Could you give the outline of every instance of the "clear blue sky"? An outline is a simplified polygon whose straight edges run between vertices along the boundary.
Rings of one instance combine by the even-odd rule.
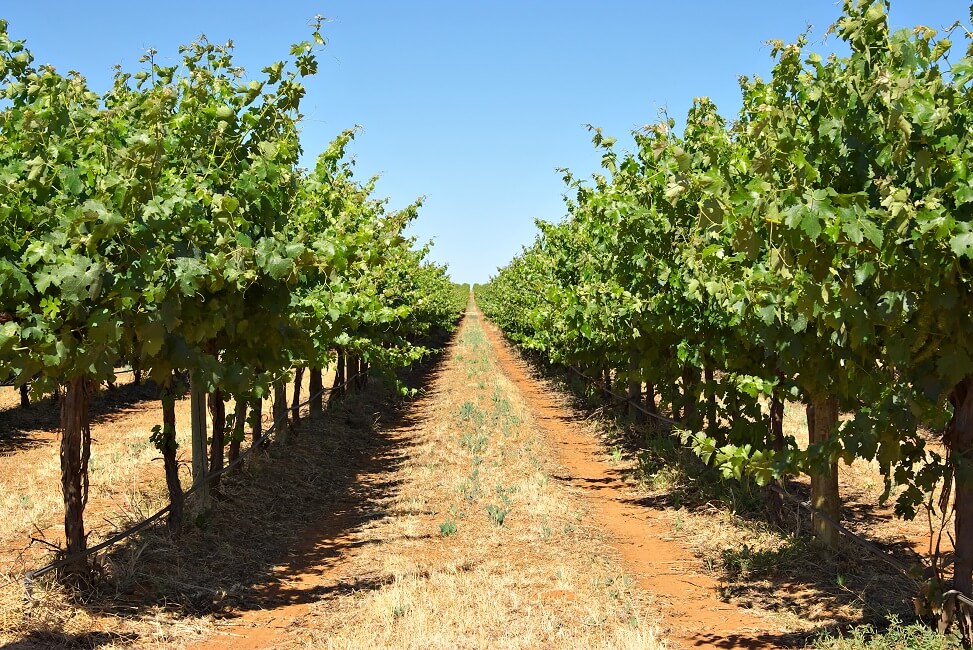
[[[769,72],[768,38],[791,40],[812,24],[815,50],[829,52],[835,41],[820,42],[827,28],[840,13],[840,2],[825,0],[626,2],[436,0],[363,0],[278,1],[170,0],[163,2],[0,0],[0,16],[9,20],[11,36],[26,39],[40,62],[82,72],[97,91],[109,88],[114,63],[133,71],[146,48],[158,49],[162,62],[176,62],[178,45],[203,34],[215,41],[234,39],[238,62],[253,71],[286,56],[289,44],[308,37],[307,21],[316,13],[328,17],[319,75],[308,80],[303,138],[307,165],[339,131],[360,123],[364,128],[351,150],[362,178],[381,173],[378,191],[396,209],[423,195],[428,199],[412,232],[422,240],[434,239],[433,259],[448,264],[453,278],[462,282],[482,282],[535,237],[534,218],[557,221],[565,215],[560,166],[586,176],[599,166],[585,124],[599,125],[627,146],[629,131],[656,120],[662,108],[679,120],[696,96],[709,95],[729,117],[739,108],[738,76]],[[969,5],[966,0],[892,0],[891,22],[895,28],[923,24],[939,29],[959,19],[968,24]]]

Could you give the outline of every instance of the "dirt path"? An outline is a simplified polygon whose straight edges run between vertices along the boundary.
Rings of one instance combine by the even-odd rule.
[[[585,497],[555,478],[563,471],[518,390],[500,369],[490,343],[475,316],[466,320],[422,399],[413,402],[402,421],[379,426],[377,447],[356,475],[353,491],[326,517],[305,530],[290,559],[273,568],[265,580],[273,587],[256,594],[245,610],[231,611],[215,624],[220,632],[192,648],[496,648],[666,648],[657,638],[658,608],[653,595],[639,588],[609,544]]]
[[[360,526],[372,519],[384,516],[385,512],[378,507],[389,499],[389,490],[395,482],[388,476],[402,459],[401,447],[408,447],[409,424],[382,434],[380,446],[373,447],[356,478],[354,489],[341,500],[327,517],[319,520],[303,531],[288,560],[271,569],[268,588],[258,591],[255,605],[246,611],[234,613],[216,625],[222,630],[217,636],[193,646],[199,650],[217,650],[228,647],[240,650],[251,650],[280,647],[281,641],[302,628],[306,617],[315,603],[331,594],[351,593],[362,586],[359,581],[345,575],[347,556],[363,543],[357,533]]]
[[[217,622],[220,633],[193,648],[382,647],[489,647],[774,648],[782,638],[767,619],[718,599],[716,582],[698,571],[692,554],[671,538],[663,513],[638,504],[594,437],[577,424],[575,415],[504,345],[497,332],[472,311],[425,396],[412,405],[404,422],[381,429],[381,445],[357,477],[354,490],[330,516],[307,528],[289,560],[273,568],[270,585],[254,606]]]
[[[571,400],[538,377],[475,308],[469,313],[439,364],[418,368],[409,385],[424,386],[420,399],[403,403],[377,384],[304,424],[291,442],[253,460],[231,483],[224,501],[177,542],[163,535],[118,548],[106,562],[118,583],[118,602],[91,608],[64,603],[50,626],[22,607],[23,598],[0,599],[0,641],[19,640],[24,648],[46,647],[54,636],[84,645],[109,636],[125,647],[260,648],[741,648],[766,649],[803,644],[809,630],[833,619],[829,610],[842,605],[811,578],[743,573],[720,584],[705,572],[688,544],[711,532],[701,521],[719,511],[674,514],[627,476],[630,463],[620,462]],[[0,487],[9,488],[0,503],[0,546],[57,512],[55,436],[49,433],[52,408],[4,414],[14,434],[0,450]],[[121,403],[107,404],[95,422],[100,468],[92,495],[116,506],[124,490],[143,495],[146,475],[156,478],[158,462],[143,433],[157,418],[157,402],[135,393]],[[714,557],[755,541],[739,531],[719,537],[704,557]],[[804,553],[811,572],[830,585],[829,569]],[[24,485],[53,485],[43,499]],[[0,553],[0,559],[25,561],[16,548]],[[741,580],[763,591],[733,591]],[[720,599],[721,592],[747,604],[743,607]],[[23,621],[41,620],[25,637]],[[692,514],[698,525],[676,524]]]
[[[629,486],[605,460],[605,450],[601,443],[575,424],[575,420],[550,387],[534,378],[526,364],[510,349],[496,328],[486,322],[488,337],[502,369],[522,393],[547,437],[555,443],[560,461],[566,469],[563,481],[582,490],[595,507],[599,522],[610,532],[611,544],[620,553],[629,569],[637,576],[640,587],[660,597],[664,614],[664,635],[670,645],[676,647],[772,648],[778,647],[780,637],[767,619],[718,598],[719,582],[695,568],[698,562],[689,550],[671,538],[670,526],[663,511],[639,505]]]

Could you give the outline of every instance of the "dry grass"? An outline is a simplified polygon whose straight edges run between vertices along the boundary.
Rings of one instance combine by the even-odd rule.
[[[160,650],[182,648],[185,640],[202,634],[206,627],[190,620],[183,620],[160,608],[148,608],[136,617],[115,616],[109,617],[78,602],[73,593],[53,583],[33,584],[28,590],[19,578],[4,574],[0,579],[0,643],[10,644],[2,646],[26,650],[56,648],[97,648],[104,650],[149,646]]]
[[[402,482],[384,507],[387,515],[363,527],[355,536],[360,546],[344,571],[356,579],[348,590],[314,604],[295,643],[300,647],[349,648],[378,647],[413,648],[659,648],[655,627],[657,620],[650,596],[640,592],[620,569],[617,559],[606,553],[606,539],[590,526],[585,503],[551,479],[551,453],[537,434],[523,400],[495,366],[479,323],[469,320],[434,391],[420,406],[421,422],[406,433],[411,449],[394,479]]]
[[[101,572],[92,583],[77,590],[64,588],[45,578],[25,591],[20,576],[52,559],[51,548],[63,542],[56,406],[52,400],[41,400],[26,411],[15,408],[0,412],[6,427],[0,458],[0,565],[6,582],[0,600],[0,642],[17,641],[27,647],[48,647],[61,644],[112,648],[147,644],[162,647],[181,647],[187,635],[195,638],[210,626],[205,598],[220,593],[220,588],[197,585],[202,570],[203,581],[221,585],[221,563],[209,566],[215,573],[206,574],[206,564],[193,560],[205,554],[219,533],[213,530],[210,538],[190,533],[187,544],[177,544],[161,533],[153,532],[113,549],[98,559]],[[92,443],[90,500],[85,514],[90,545],[150,515],[168,502],[160,455],[148,440],[151,427],[161,421],[161,410],[154,387],[135,387],[122,381],[114,391],[102,390],[92,398]],[[191,483],[188,459],[190,451],[189,398],[176,402],[182,483],[185,490]],[[267,460],[258,457],[245,472],[246,480],[229,479],[232,488],[240,489]],[[205,524],[221,516],[202,512],[198,523]],[[199,586],[201,590],[181,588],[187,584]],[[306,381],[301,394],[308,394]],[[265,405],[265,423],[270,409]]]
[[[769,523],[766,494],[755,485],[722,479],[666,432],[605,415],[590,419],[600,427],[607,460],[630,475],[643,502],[668,510],[673,537],[689,547],[702,566],[720,579],[723,599],[760,610],[794,633],[793,643],[800,644],[820,630],[868,622],[882,626],[890,615],[911,621],[914,616],[911,600],[918,586],[886,563],[847,541],[833,554],[820,549],[810,541],[810,523],[807,513],[788,504],[781,525]],[[840,464],[839,475],[844,524],[906,564],[915,564],[929,551],[930,523],[923,513],[911,522],[893,516],[894,492],[888,503],[879,503],[885,485],[877,462],[858,460],[850,465]],[[785,435],[793,436],[800,446],[808,444],[807,424],[803,406],[789,403],[785,413]],[[802,476],[788,481],[788,489],[805,501],[809,498],[809,478]]]
[[[89,466],[91,481],[86,527],[96,540],[112,532],[122,523],[153,511],[166,503],[160,456],[149,441],[150,428],[161,421],[161,411],[153,388],[121,383],[114,391],[102,390],[92,397],[92,454]],[[28,548],[31,536],[57,546],[63,539],[60,523],[63,515],[58,454],[57,407],[52,399],[35,402],[29,410],[12,409],[0,412],[0,425],[5,429],[0,445],[0,550],[0,566],[9,571],[21,571],[40,562],[47,547],[41,544],[18,556],[12,551]],[[179,422],[188,422],[188,401],[177,402]],[[180,428],[179,444],[188,450],[188,425]],[[182,479],[188,481],[188,468]]]
[[[72,590],[46,581],[25,591],[14,571],[0,587],[0,643],[16,643],[18,647],[183,648],[212,637],[218,645],[233,645],[230,628],[255,616],[281,617],[285,626],[269,628],[273,647],[470,647],[657,648],[654,604],[620,569],[602,534],[591,527],[583,500],[551,478],[550,452],[535,434],[522,400],[491,364],[482,335],[467,329],[430,394],[404,411],[392,394],[374,386],[317,418],[306,420],[290,444],[254,458],[242,472],[225,479],[223,493],[211,509],[195,510],[182,539],[172,540],[160,528],[126,541],[100,558],[101,573],[91,583]],[[96,537],[156,506],[164,497],[160,466],[144,437],[159,416],[156,401],[145,401],[95,423],[92,486]],[[48,526],[53,540],[59,515],[55,436],[43,427],[25,433],[26,442],[1,459],[9,492],[38,502],[35,510],[26,515],[11,501],[0,514],[21,518],[6,531],[7,541],[21,545],[33,526]],[[187,422],[186,403],[178,403],[180,422]],[[21,477],[13,469],[18,465],[31,468]]]
[[[95,542],[131,521],[142,519],[167,504],[161,456],[149,440],[152,427],[161,423],[161,408],[156,389],[150,385],[139,387],[131,385],[131,375],[122,375],[115,390],[100,389],[92,398],[92,452],[89,466],[90,482],[89,504],[86,513],[86,527]],[[36,403],[28,410],[13,409],[0,413],[0,426],[6,425],[0,444],[0,548],[8,550],[26,546],[33,535],[55,545],[62,543],[61,519],[63,515],[58,452],[57,407],[50,398]],[[188,396],[176,402],[177,440],[179,447],[180,477],[184,489],[190,485],[190,406]],[[22,558],[18,567],[23,569],[25,560],[36,564],[38,557],[32,553]],[[269,402],[264,408],[265,423],[269,423]],[[309,397],[306,380],[302,389],[303,398]],[[11,558],[0,558],[0,568]]]
[[[0,410],[4,410],[12,408],[18,407],[20,403],[20,395],[19,390],[9,386],[0,386]]]

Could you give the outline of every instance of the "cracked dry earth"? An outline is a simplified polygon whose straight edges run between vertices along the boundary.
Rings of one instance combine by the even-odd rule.
[[[691,553],[670,537],[664,513],[637,503],[619,472],[606,463],[604,449],[580,419],[550,387],[535,377],[477,310],[471,308],[426,391],[399,422],[377,427],[380,439],[353,489],[328,516],[305,530],[287,560],[274,567],[272,584],[246,610],[226,612],[210,637],[190,648],[605,648],[776,647],[779,633],[770,617],[718,600],[716,580],[702,573]]]

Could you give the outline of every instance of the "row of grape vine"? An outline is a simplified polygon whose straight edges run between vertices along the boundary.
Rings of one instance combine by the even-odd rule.
[[[604,171],[585,183],[566,173],[568,218],[560,223],[541,223],[538,239],[476,292],[480,306],[514,341],[557,362],[580,366],[584,371],[628,383],[631,399],[643,399],[648,409],[666,409],[681,421],[683,439],[728,477],[751,477],[763,485],[798,472],[811,476],[813,506],[833,519],[839,519],[838,461],[877,460],[899,515],[912,518],[920,507],[955,511],[953,586],[968,595],[973,591],[973,269],[973,46],[968,32],[959,25],[942,34],[925,27],[891,32],[886,1],[847,0],[833,29],[849,54],[824,57],[808,51],[805,37],[792,44],[772,42],[774,65],[770,79],[742,78],[742,109],[728,122],[707,98],[696,98],[680,135],[670,119],[634,132],[635,151],[620,154],[613,139],[593,128]],[[810,445],[800,448],[781,428],[786,403],[803,402],[808,412]],[[835,545],[837,532],[818,516],[813,531],[824,545]],[[930,584],[932,607],[951,577],[947,569]],[[941,435],[945,454],[928,441]],[[965,53],[952,43],[961,37]]]
[[[304,368],[310,369],[311,388],[321,390],[323,368],[336,367],[336,385],[374,369],[387,374],[424,356],[426,334],[453,327],[466,297],[405,231],[421,203],[394,212],[373,195],[375,181],[356,181],[345,152],[356,131],[342,132],[308,171],[299,166],[301,106],[305,80],[317,71],[316,51],[324,44],[317,21],[310,40],[291,46],[289,57],[252,74],[234,64],[232,43],[216,44],[202,39],[180,49],[180,63],[165,67],[150,50],[133,73],[118,68],[110,91],[97,94],[78,72],[63,73],[37,62],[25,42],[11,38],[6,21],[0,23],[0,381],[30,387],[32,395],[59,393],[61,428],[60,454],[67,555],[77,557],[87,546],[83,515],[88,493],[88,463],[91,451],[88,400],[95,385],[112,380],[119,363],[128,363],[161,387],[163,420],[151,437],[163,456],[172,506],[169,524],[178,533],[184,515],[177,463],[174,398],[191,385],[193,484],[204,484],[231,459],[239,455],[245,420],[250,420],[257,439],[263,398],[274,393],[275,420],[288,417],[284,386],[294,367],[298,394]],[[237,404],[228,418],[224,404],[232,398]],[[207,400],[214,429],[207,433]]]

